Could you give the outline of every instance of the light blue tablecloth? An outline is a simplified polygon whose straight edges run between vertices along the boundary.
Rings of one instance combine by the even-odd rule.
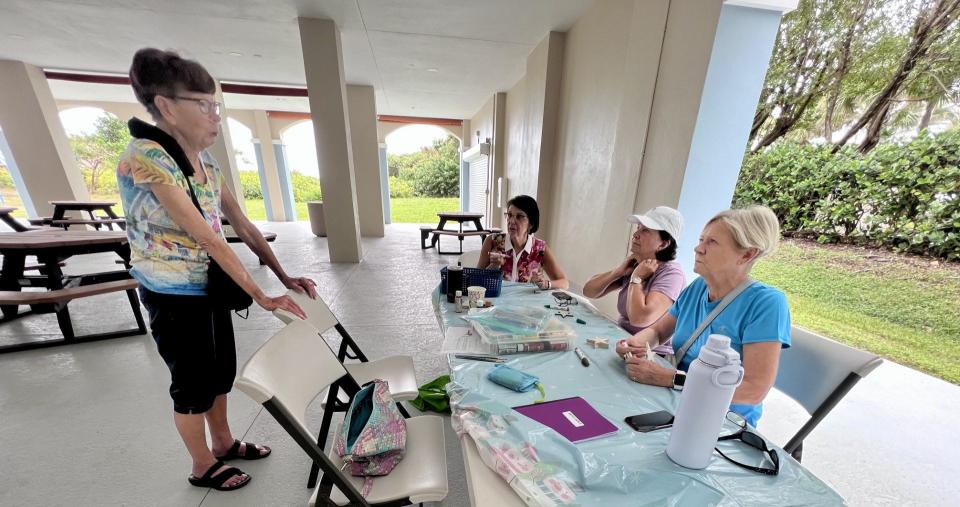
[[[510,407],[534,403],[540,396],[538,392],[517,393],[488,381],[486,375],[493,363],[459,360],[450,355],[451,382],[448,386],[453,412],[452,423],[458,434],[468,433],[475,441],[485,464],[498,472],[529,505],[841,505],[845,502],[834,490],[778,448],[781,465],[779,476],[766,476],[742,469],[716,455],[705,470],[689,470],[673,463],[665,454],[670,429],[640,434],[624,424],[624,417],[661,410],[675,412],[680,394],[672,389],[637,384],[625,378],[622,360],[613,351],[614,342],[629,335],[602,315],[594,314],[586,305],[573,305],[574,317],[562,319],[577,331],[576,343],[590,359],[590,367],[583,367],[573,351],[508,355],[510,366],[539,377],[549,400],[580,395],[620,429],[615,435],[573,444],[551,429],[513,411]],[[556,303],[549,292],[534,293],[532,285],[504,282],[500,297],[492,299],[497,306],[538,306]],[[468,325],[435,290],[432,296],[441,328]],[[720,443],[725,453],[742,462],[759,466],[764,462],[759,452],[734,441]],[[595,349],[586,346],[586,339],[597,335],[610,338],[611,350]],[[577,317],[587,324],[575,323]]]

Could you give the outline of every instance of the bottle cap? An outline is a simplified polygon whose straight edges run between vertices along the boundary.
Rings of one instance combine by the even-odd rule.
[[[458,297],[462,297],[462,290],[456,290],[455,292],[455,296]]]
[[[701,349],[698,358],[702,361],[712,366],[719,367],[735,364],[740,364],[740,357],[736,350],[730,347],[731,339],[726,336],[718,334],[712,334],[708,336],[707,342]]]

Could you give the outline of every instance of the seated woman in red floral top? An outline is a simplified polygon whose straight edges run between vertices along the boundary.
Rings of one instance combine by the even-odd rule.
[[[533,283],[543,290],[555,288],[569,288],[569,283],[550,249],[543,240],[533,236],[539,226],[539,209],[535,199],[526,195],[519,195],[509,200],[507,210],[504,214],[507,225],[507,235],[492,235],[486,239],[481,250],[478,267],[492,269],[501,269],[504,280]]]

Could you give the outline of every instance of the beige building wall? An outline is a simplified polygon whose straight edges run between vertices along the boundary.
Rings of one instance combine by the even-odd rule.
[[[41,68],[18,61],[0,60],[0,123],[16,165],[29,194],[29,198],[39,215],[48,216],[54,211],[48,200],[89,200],[90,197],[58,115],[57,105]]]
[[[360,231],[362,236],[384,237],[384,218],[379,165],[379,148],[374,90],[372,86],[358,85],[348,85],[347,90],[350,125],[356,184]]]
[[[526,194],[536,198],[541,210],[549,209],[550,205],[556,145],[556,132],[562,76],[564,33],[550,32],[527,57],[527,73],[507,94],[506,121],[506,166],[504,172],[508,180],[509,196]],[[548,231],[543,229],[537,233],[548,240]]]
[[[479,138],[481,143],[486,141],[489,138],[492,142],[493,136],[493,122],[494,98],[492,95],[470,120],[470,141],[469,146],[476,144],[477,134],[479,130]]]

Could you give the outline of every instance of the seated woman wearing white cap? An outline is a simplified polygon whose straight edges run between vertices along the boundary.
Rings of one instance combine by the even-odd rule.
[[[677,242],[682,228],[682,217],[678,211],[672,208],[662,206],[651,209],[642,215],[631,215],[627,221],[638,225],[632,236],[630,253],[619,265],[610,270],[591,277],[583,288],[583,295],[593,298],[599,298],[619,289],[618,299],[619,325],[625,330],[634,334],[646,328],[662,317],[676,300],[686,284],[685,276],[680,263],[676,261]],[[669,347],[664,347],[663,352],[670,353]]]

